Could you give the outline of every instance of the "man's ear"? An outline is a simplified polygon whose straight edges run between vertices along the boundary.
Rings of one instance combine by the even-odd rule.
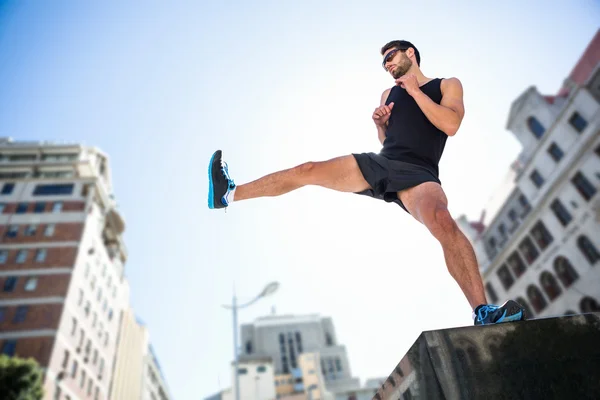
[[[414,50],[411,46],[411,48],[407,49],[405,53],[406,53],[406,56],[410,58],[410,57],[414,56],[415,52],[414,54]]]

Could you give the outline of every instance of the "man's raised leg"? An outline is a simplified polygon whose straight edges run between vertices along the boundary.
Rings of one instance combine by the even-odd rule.
[[[242,185],[235,185],[229,176],[227,165],[221,161],[221,152],[217,151],[213,156],[209,168],[209,208],[222,208],[227,206],[233,201],[240,201],[254,198],[279,196],[307,185],[315,185],[343,192],[358,192],[371,188],[363,176],[354,157],[349,155],[334,158],[326,161],[312,162],[307,162],[294,167],[269,174],[258,179]]]
[[[456,281],[466,297],[476,315],[476,324],[494,323],[518,320],[523,319],[523,310],[517,303],[511,300],[499,307],[487,304],[484,288],[477,261],[472,245],[460,229],[450,214],[447,207],[447,199],[440,185],[434,182],[427,182],[399,193],[399,197],[414,218],[425,225],[430,232],[441,244],[449,273]]]

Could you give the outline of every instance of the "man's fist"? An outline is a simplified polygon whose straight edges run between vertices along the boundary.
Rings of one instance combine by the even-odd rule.
[[[376,125],[379,126],[384,127],[388,121],[391,115],[391,112],[393,108],[394,104],[392,101],[389,105],[383,105],[375,109],[374,113],[373,113],[372,117]]]
[[[409,95],[413,96],[413,94],[420,90],[419,84],[417,79],[414,74],[407,74],[395,80],[396,84],[400,86],[406,90]]]

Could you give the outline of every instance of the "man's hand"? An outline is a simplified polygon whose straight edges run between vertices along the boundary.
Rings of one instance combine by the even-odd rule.
[[[379,107],[377,107],[373,113],[372,117],[377,127],[385,127],[391,115],[391,112],[393,108],[394,104],[392,101],[389,105],[382,105]]]
[[[406,90],[409,95],[414,96],[414,94],[419,92],[420,90],[419,84],[415,75],[411,74],[407,74],[395,80],[396,84],[399,85]]]

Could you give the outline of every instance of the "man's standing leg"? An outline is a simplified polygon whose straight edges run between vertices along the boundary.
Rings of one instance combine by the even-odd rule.
[[[289,169],[278,171],[242,185],[235,185],[229,175],[227,165],[221,161],[221,151],[213,153],[209,168],[209,208],[225,208],[233,201],[239,201],[262,197],[270,197],[279,196],[307,185],[315,185],[343,192],[360,192],[371,187],[364,178],[353,155],[342,156],[325,161],[313,162],[307,162]]]
[[[484,311],[475,321],[483,323],[502,322],[522,319],[523,315],[522,309],[514,302],[508,302],[501,307],[492,306],[488,305],[475,253],[471,244],[449,213],[447,206],[447,199],[440,185],[434,182],[427,182],[399,193],[399,197],[414,218],[425,225],[430,232],[441,244],[449,273],[457,282],[477,316],[479,310]]]

